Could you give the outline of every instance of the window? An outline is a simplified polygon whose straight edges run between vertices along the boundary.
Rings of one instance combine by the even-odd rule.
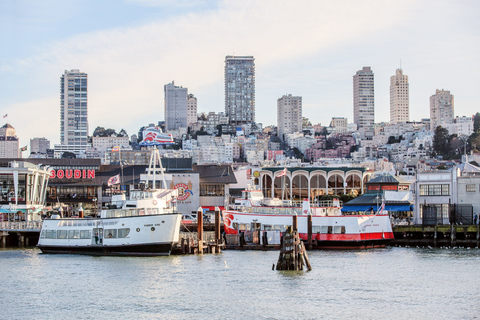
[[[57,239],[67,239],[67,230],[58,230],[57,233]]]
[[[476,188],[474,184],[468,184],[470,185],[466,185],[466,192],[475,192],[476,190]]]
[[[45,238],[51,239],[55,239],[56,238],[56,234],[57,234],[56,230],[46,230],[45,233]]]
[[[333,229],[333,233],[336,234],[345,234],[345,226],[334,226]]]
[[[225,194],[225,186],[223,185],[207,185],[203,184],[205,185],[200,185],[200,196],[224,196]]]
[[[81,230],[80,233],[80,238],[83,239],[90,239],[91,237],[91,231],[89,230]]]
[[[448,184],[440,185],[435,185],[431,184],[433,185],[421,185],[419,186],[419,190],[420,196],[446,196],[450,195],[449,189],[450,191],[450,189]]]
[[[69,230],[68,233],[68,238],[71,239],[79,239],[80,237],[80,231],[78,230]]]
[[[117,238],[117,230],[115,229],[105,229],[104,236],[105,234],[105,238]]]
[[[128,228],[121,228],[123,229],[118,229],[118,238],[123,238],[127,237],[130,231],[130,229]]]

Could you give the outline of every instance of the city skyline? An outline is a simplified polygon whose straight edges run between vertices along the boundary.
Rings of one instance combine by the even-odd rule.
[[[352,75],[365,66],[370,66],[375,74],[375,122],[388,122],[390,107],[390,78],[399,67],[410,77],[410,121],[429,117],[429,97],[442,89],[450,91],[455,97],[455,116],[471,116],[479,110],[475,91],[480,85],[477,74],[480,70],[478,28],[480,23],[475,15],[480,5],[472,0],[455,4],[448,1],[396,2],[369,1],[360,3],[340,1],[334,3],[265,1],[238,2],[230,1],[194,1],[131,0],[122,2],[113,1],[72,3],[53,1],[38,3],[31,1],[3,2],[0,6],[0,45],[3,49],[0,53],[0,107],[16,130],[22,146],[35,137],[46,137],[53,144],[58,144],[60,100],[58,96],[58,79],[65,70],[78,69],[89,75],[88,120],[91,133],[98,126],[125,129],[129,135],[136,134],[141,126],[164,119],[162,87],[174,79],[198,98],[198,112],[224,112],[224,60],[227,55],[246,55],[255,57],[255,119],[266,126],[276,124],[276,118],[272,115],[277,99],[286,94],[303,97],[303,114],[314,124],[328,125],[333,117],[344,117],[353,122]],[[89,17],[75,20],[83,14]]]

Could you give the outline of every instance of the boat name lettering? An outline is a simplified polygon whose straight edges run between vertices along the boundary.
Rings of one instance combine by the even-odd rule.
[[[64,179],[62,178],[70,179],[74,178],[75,179],[95,179],[95,170],[93,169],[85,169],[81,170],[77,169],[60,169],[58,170],[51,170],[50,177],[52,179],[56,178],[59,179]]]
[[[153,226],[153,224],[145,224],[144,227],[148,227]]]

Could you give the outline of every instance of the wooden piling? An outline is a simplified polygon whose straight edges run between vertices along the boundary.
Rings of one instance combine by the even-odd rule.
[[[215,241],[217,245],[220,245],[222,241],[221,236],[220,228],[221,213],[219,207],[215,207]]]
[[[197,212],[197,223],[198,243],[198,251],[201,255],[203,252],[203,210],[200,206]]]
[[[292,231],[294,232],[298,231],[297,222],[298,221],[297,218],[298,218],[296,214],[293,215]]]
[[[309,250],[313,249],[312,248],[312,227],[313,229],[312,220],[312,215],[309,213],[307,217],[307,230],[308,234],[307,245]]]
[[[312,269],[305,247],[303,243],[300,239],[298,232],[294,231],[295,232],[288,232],[283,235],[282,247],[280,251],[279,258],[276,267],[277,270],[291,270],[298,271],[303,270],[303,266],[307,266],[306,267],[309,272]]]

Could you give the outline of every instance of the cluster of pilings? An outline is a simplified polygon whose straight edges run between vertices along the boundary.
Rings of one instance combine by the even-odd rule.
[[[413,225],[409,226],[394,226],[393,230],[395,239],[390,244],[400,246],[420,246],[443,247],[480,247],[480,225],[444,225],[430,226]]]
[[[303,270],[304,265],[309,272],[312,268],[304,245],[299,236],[297,228],[297,218],[296,214],[293,218],[293,223],[292,228],[287,230],[282,237],[282,242],[278,261],[276,265],[276,270],[291,270],[298,271]],[[275,265],[271,268],[274,269]]]

